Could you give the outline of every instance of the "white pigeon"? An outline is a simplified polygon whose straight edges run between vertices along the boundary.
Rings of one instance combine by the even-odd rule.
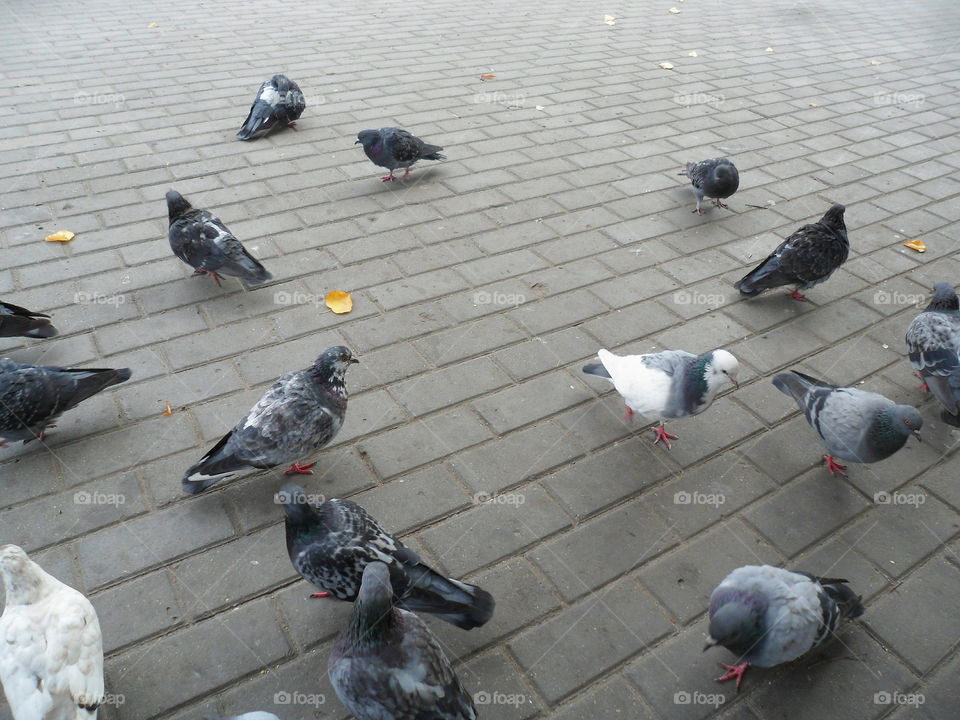
[[[95,720],[98,708],[104,699],[103,656],[101,633],[95,609],[84,595],[49,575],[17,545],[0,546],[0,571],[6,591],[4,612],[0,618],[0,681],[15,720]]]
[[[671,440],[679,437],[666,431],[663,421],[698,414],[710,405],[721,387],[729,381],[738,386],[739,363],[733,355],[726,350],[718,349],[698,355],[678,350],[669,350],[650,354],[619,356],[603,348],[597,353],[602,364],[588,364],[583,367],[584,373],[609,379],[626,402],[626,419],[631,420],[635,412],[649,420],[657,420],[660,424],[654,430],[656,436],[654,444],[662,440],[669,449]]]

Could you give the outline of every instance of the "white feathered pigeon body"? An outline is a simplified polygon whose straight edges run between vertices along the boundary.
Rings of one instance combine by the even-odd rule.
[[[0,680],[15,720],[94,720],[104,695],[102,638],[94,607],[81,593],[54,578],[29,559],[20,547],[8,545],[0,549],[0,569],[6,589],[5,609],[0,619]]]

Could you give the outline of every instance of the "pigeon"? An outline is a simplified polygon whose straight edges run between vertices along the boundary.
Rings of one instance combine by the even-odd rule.
[[[257,285],[272,279],[272,275],[243,246],[240,242],[219,219],[206,210],[195,209],[181,194],[172,189],[166,193],[169,219],[169,240],[171,248],[176,256],[195,269],[195,274],[209,275],[219,287],[223,275],[237,277],[251,285]]]
[[[110,386],[124,382],[132,376],[128,368],[114,369],[80,369],[22,364],[6,358],[0,360],[0,447],[7,442],[22,440],[24,444],[36,439],[44,440],[46,429],[56,426],[51,423],[63,413]]]
[[[828,279],[846,260],[849,252],[849,244],[844,218],[845,206],[835,203],[819,221],[803,226],[792,234],[769,256],[735,285],[743,297],[753,297],[768,289],[793,284],[798,285],[790,296],[799,301],[807,300],[799,291],[808,289]]]
[[[810,574],[764,565],[740,567],[729,574],[712,592],[709,605],[709,637],[704,651],[717,645],[723,646],[735,654],[741,662],[737,665],[721,665],[730,672],[718,678],[718,683],[736,679],[737,690],[748,666],[770,667],[793,660],[819,645],[835,631],[843,620],[857,618],[865,612],[860,599],[842,579],[820,578]]]
[[[246,119],[236,135],[241,140],[245,141],[259,139],[277,126],[293,127],[306,108],[305,98],[298,85],[282,74],[277,74],[262,84]]]
[[[363,570],[362,581],[348,626],[339,637],[328,660],[328,675],[336,694],[357,720],[475,720],[477,715],[472,698],[461,684],[448,659],[426,624],[414,613],[395,607],[390,571],[383,562],[370,562]]]
[[[632,420],[635,412],[648,419],[659,420],[659,425],[655,429],[654,445],[663,440],[667,448],[671,448],[670,440],[679,437],[666,431],[664,421],[699,414],[709,406],[724,383],[730,382],[738,387],[739,362],[726,350],[719,349],[696,355],[681,350],[668,350],[652,354],[618,356],[602,348],[598,353],[601,363],[589,364],[581,368],[584,373],[609,379],[625,401],[627,420]]]
[[[0,681],[15,720],[95,720],[98,708],[104,700],[103,656],[101,633],[96,612],[85,596],[47,573],[18,546],[5,545],[0,548],[0,571],[5,587],[5,606],[0,621],[0,638],[4,640],[0,661]]]
[[[15,337],[19,336],[31,338],[48,338],[58,335],[58,331],[51,323],[48,315],[28,310],[24,308],[10,303],[0,302],[0,337]]]
[[[835,457],[858,463],[873,463],[887,458],[903,447],[912,433],[920,441],[919,431],[924,423],[920,414],[913,406],[899,405],[881,395],[852,388],[838,387],[796,371],[776,374],[772,381],[775,387],[794,399],[826,447],[828,454],[823,457],[831,474],[838,473],[845,476],[846,467],[837,463]]]
[[[406,180],[410,173],[410,167],[420,159],[439,160],[446,159],[441,153],[443,147],[427,144],[407,131],[399,128],[388,127],[377,130],[364,130],[359,133],[355,144],[362,144],[365,154],[376,165],[389,169],[390,173],[380,179],[384,181],[391,181],[395,179],[394,170],[400,168],[406,168],[402,180]]]
[[[685,172],[678,173],[690,178],[697,201],[695,212],[702,215],[701,203],[705,197],[713,199],[715,204],[719,208],[728,208],[726,204],[722,203],[721,199],[728,198],[736,192],[739,186],[739,173],[734,164],[728,158],[715,158],[694,163],[687,163]]]
[[[274,383],[240,422],[195,464],[186,471],[182,479],[184,492],[195,494],[239,472],[252,469],[268,469],[292,462],[285,474],[312,474],[311,467],[316,463],[300,464],[298,459],[310,455],[326,445],[336,436],[344,421],[347,404],[347,395],[344,376],[350,364],[359,362],[345,346],[336,346],[326,349],[309,368],[285,374]]]
[[[906,333],[906,342],[910,360],[917,375],[924,382],[920,387],[934,394],[948,416],[945,420],[956,425],[960,415],[960,301],[954,289],[948,282],[938,282],[934,287],[934,293],[929,306],[911,322]]]
[[[357,597],[364,568],[371,562],[380,561],[388,565],[396,604],[407,610],[428,613],[466,630],[484,625],[492,616],[495,604],[492,596],[481,588],[442,576],[429,567],[411,550],[390,534],[358,504],[348,500],[330,499],[318,504],[311,503],[303,488],[293,484],[285,484],[276,499],[284,505],[287,549],[293,566],[302,577],[323,591],[313,596],[352,601]]]

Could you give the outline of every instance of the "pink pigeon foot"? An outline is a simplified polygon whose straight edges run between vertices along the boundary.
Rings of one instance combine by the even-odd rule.
[[[697,206],[692,212],[696,213],[700,215],[704,214],[704,211],[700,208],[699,203]]]
[[[388,181],[392,181],[396,179],[392,171],[389,175],[381,177],[380,179],[385,182]]]
[[[805,295],[800,294],[798,289],[796,289],[790,293],[790,297],[801,302],[806,301]]]
[[[298,462],[294,462],[288,469],[284,471],[284,475],[299,474],[313,475],[313,471],[308,468],[312,468],[317,462],[302,465]]]
[[[627,405],[625,405],[626,412],[624,418],[627,421],[632,421],[634,416],[634,411]]]
[[[296,121],[289,121],[286,126],[289,128],[297,127],[296,126]]]
[[[654,442],[656,444],[662,440],[668,449],[671,449],[670,439],[678,439],[679,436],[670,433],[666,431],[665,426],[661,424],[653,429],[656,435]]]
[[[827,463],[827,469],[833,474],[837,474],[846,477],[845,468],[847,467],[837,463],[829,454],[822,457]]]
[[[325,598],[330,596],[330,592],[320,592],[318,593],[314,593],[309,596],[312,598]]]
[[[37,438],[41,441],[45,439],[45,436],[46,430],[52,429],[58,427],[55,425],[49,425],[51,426],[47,426],[38,434]]]
[[[715,199],[714,201],[717,207],[720,208],[729,208],[729,206],[721,201],[720,199]]]
[[[914,371],[913,375],[921,380],[921,384],[915,388],[924,392],[929,393],[931,392],[929,387],[927,383],[923,379],[919,372]]]
[[[215,272],[203,269],[197,269],[194,274],[203,275],[208,275],[211,277],[218,287],[222,287],[221,284],[222,276]]]
[[[732,665],[721,664],[722,667],[729,671],[729,672],[716,679],[716,682],[724,682],[732,679],[736,679],[736,688],[739,689],[743,676],[750,664],[749,662],[745,662],[738,665],[730,666]]]
[[[405,169],[404,177],[403,175],[402,180],[402,181],[406,181],[410,173],[410,169],[409,167]]]

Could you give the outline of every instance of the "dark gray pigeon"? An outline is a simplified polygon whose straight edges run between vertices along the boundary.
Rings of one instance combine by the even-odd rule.
[[[597,352],[602,363],[587,364],[582,368],[582,372],[610,380],[625,402],[627,420],[632,420],[635,412],[648,420],[657,420],[661,423],[654,429],[656,436],[654,444],[662,440],[669,449],[671,440],[679,437],[666,431],[664,421],[699,414],[711,404],[720,388],[728,381],[736,385],[740,365],[733,355],[725,350],[719,349],[698,355],[678,350],[669,350],[650,354],[619,356],[603,348]]]
[[[330,499],[318,504],[311,504],[303,488],[293,484],[285,484],[277,498],[284,504],[287,548],[293,566],[302,577],[323,591],[317,597],[333,596],[341,600],[354,600],[358,593],[364,568],[374,560],[388,564],[396,604],[406,610],[430,613],[463,629],[478,627],[489,621],[494,609],[494,600],[490,594],[476,586],[445,578],[423,563],[417,555],[389,533],[359,505],[348,500]]]
[[[166,195],[169,219],[169,240],[171,248],[176,256],[195,269],[195,274],[205,274],[211,276],[216,284],[220,285],[221,275],[236,276],[252,286],[269,280],[273,277],[243,246],[222,222],[208,211],[194,208],[181,194],[171,189]]]
[[[388,176],[381,177],[383,181],[395,180],[394,169],[406,168],[402,180],[406,180],[409,175],[411,166],[420,159],[439,160],[446,158],[441,153],[443,147],[427,144],[407,131],[399,128],[388,127],[377,130],[364,130],[358,133],[358,139],[354,144],[362,144],[365,154],[374,164],[391,170]]]
[[[721,665],[730,672],[716,679],[720,682],[735,679],[738,690],[744,673],[749,666],[770,667],[793,660],[819,645],[836,631],[842,620],[860,617],[864,611],[860,598],[840,579],[819,578],[809,574],[764,565],[740,567],[729,574],[715,589],[711,595],[709,607],[710,624],[708,641],[704,651],[719,644],[734,653],[741,663],[737,665]]]
[[[949,417],[944,418],[953,425],[958,424],[960,413],[960,301],[954,289],[948,282],[938,282],[934,287],[934,293],[929,306],[912,321],[906,333],[906,342],[910,360],[918,376],[923,382],[922,388],[933,393]]]
[[[826,447],[828,454],[824,458],[831,473],[846,475],[844,466],[837,463],[833,457],[859,463],[873,463],[887,458],[902,448],[912,434],[920,440],[919,431],[924,423],[920,414],[913,406],[899,405],[881,395],[856,389],[835,386],[796,371],[776,374],[771,382],[781,391],[794,399]]]
[[[305,98],[298,85],[282,74],[277,74],[262,84],[248,115],[236,136],[241,140],[254,140],[263,136],[276,127],[293,127],[306,108]]]
[[[697,202],[694,212],[702,215],[701,204],[705,197],[713,199],[716,206],[720,208],[729,207],[720,200],[732,196],[739,187],[739,176],[737,168],[729,159],[721,157],[702,161],[695,163],[687,163],[685,171],[679,174],[690,178]]]
[[[35,439],[44,439],[44,429],[55,427],[52,423],[63,413],[110,386],[124,382],[131,377],[130,369],[79,369],[23,364],[3,358],[0,362],[0,444],[20,440],[25,444]]]
[[[477,715],[471,696],[463,687],[439,644],[425,623],[413,613],[392,606],[394,601],[390,572],[382,562],[371,562],[363,569],[362,582],[348,627],[338,638],[328,661],[328,675],[338,697],[357,720],[475,720]]]
[[[311,467],[316,463],[300,464],[297,459],[307,457],[326,445],[333,439],[343,424],[347,405],[345,374],[350,364],[359,362],[345,346],[334,346],[323,352],[310,368],[282,375],[265,393],[244,418],[195,464],[188,469],[181,480],[184,491],[193,494],[199,493],[220,480],[246,470],[272,468],[292,462],[284,474],[312,474]]]
[[[28,310],[24,308],[10,303],[0,302],[0,337],[15,337],[19,336],[31,338],[47,338],[56,336],[58,332],[51,323],[48,315]]]
[[[844,218],[845,206],[835,203],[819,222],[803,226],[792,234],[769,256],[735,285],[743,297],[753,297],[768,289],[794,284],[798,287],[790,294],[793,298],[802,301],[806,299],[800,292],[823,282],[846,261],[849,251],[849,244]]]

